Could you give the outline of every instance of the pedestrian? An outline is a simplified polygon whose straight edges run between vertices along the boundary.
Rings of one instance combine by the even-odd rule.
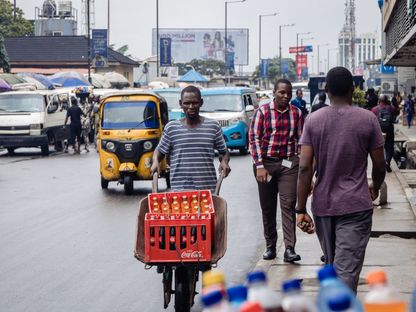
[[[372,201],[377,198],[385,176],[385,163],[383,149],[384,142],[379,123],[374,114],[361,108],[352,106],[352,98],[354,87],[352,74],[345,67],[335,67],[330,70],[326,77],[326,88],[331,104],[328,108],[320,110],[309,117],[306,121],[302,137],[300,141],[301,147],[299,177],[298,181],[297,224],[300,229],[310,233],[316,231],[327,264],[333,264],[340,279],[356,292],[360,273],[363,265],[366,248],[371,232],[373,208]],[[311,189],[311,181],[316,170],[316,180],[312,195],[312,207],[313,221],[306,208],[307,199]],[[368,186],[367,177],[367,164],[369,154],[372,161],[372,183]]]
[[[71,121],[70,126],[70,131],[71,135],[70,144],[73,144],[74,152],[78,154],[80,153],[81,135],[82,129],[81,116],[86,116],[82,110],[78,105],[78,101],[75,97],[71,97],[71,104],[72,104],[70,108],[68,108],[67,113],[64,124],[66,127],[69,117]],[[66,146],[64,152],[67,152],[67,146]]]
[[[306,102],[307,101],[303,100],[303,94],[302,89],[297,89],[296,92],[296,98],[292,100],[290,104],[296,106],[301,111],[304,118],[306,118],[306,117],[308,114],[309,113],[306,107]]]
[[[367,102],[364,108],[370,110],[374,107],[377,106],[378,102],[378,97],[374,89],[375,88],[369,88],[365,96],[366,102]]]
[[[406,115],[406,120],[409,128],[411,127],[415,110],[414,106],[414,102],[410,93],[407,97],[407,99],[405,102],[404,107],[404,111]]]
[[[321,108],[328,106],[325,102],[326,100],[326,93],[322,91],[322,92],[319,93],[318,98],[318,103],[313,105],[311,110],[311,114],[312,113],[320,109]]]
[[[381,131],[386,134],[384,146],[386,162],[386,168],[387,172],[392,172],[391,166],[391,161],[393,157],[394,151],[394,122],[398,114],[398,110],[394,106],[389,103],[388,95],[381,94],[379,97],[379,102],[378,106],[374,107],[371,111],[376,115],[380,125]]]
[[[394,92],[394,94],[391,100],[391,104],[394,108],[395,107],[397,114],[395,121],[395,123],[397,123],[399,118],[400,112],[400,107],[402,102],[402,98],[400,94],[400,92]]]
[[[296,236],[295,210],[296,198],[296,187],[299,161],[298,152],[298,141],[301,137],[303,122],[302,114],[298,108],[289,103],[292,96],[292,84],[286,79],[279,79],[274,85],[274,100],[259,107],[254,114],[250,127],[249,135],[254,174],[257,180],[260,203],[262,214],[264,234],[266,245],[266,250],[263,255],[263,259],[272,261],[276,256],[277,232],[276,226],[277,198],[279,194],[282,218],[283,238],[285,247],[284,262],[300,261],[301,257],[295,252]]]
[[[183,89],[181,93],[181,99],[179,103],[185,115],[182,119],[170,121],[165,127],[160,141],[153,155],[153,163],[151,167],[151,173],[160,172],[160,163],[166,156],[170,156],[170,172],[171,186],[174,191],[187,190],[195,190],[208,189],[215,192],[217,178],[214,164],[215,150],[219,152],[220,165],[219,170],[226,177],[230,173],[229,160],[229,153],[224,140],[221,126],[216,121],[199,115],[200,108],[203,104],[200,91],[196,86],[188,86]]]

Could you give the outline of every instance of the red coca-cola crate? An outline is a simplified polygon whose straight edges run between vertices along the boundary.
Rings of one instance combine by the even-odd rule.
[[[212,251],[213,235],[212,230],[213,222],[211,213],[206,213],[198,214],[198,213],[174,215],[167,215],[151,213],[147,213],[144,222],[145,263],[206,262],[210,262],[212,257]]]

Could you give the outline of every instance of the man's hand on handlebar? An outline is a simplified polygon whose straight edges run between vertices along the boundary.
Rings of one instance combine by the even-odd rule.
[[[159,177],[160,174],[160,170],[161,171],[160,167],[160,163],[158,162],[153,162],[151,167],[150,170],[152,177],[156,171]]]
[[[218,169],[220,174],[223,173],[225,178],[226,177],[229,175],[229,174],[231,170],[230,166],[228,165],[228,161],[224,160],[223,159],[220,163],[219,169]]]

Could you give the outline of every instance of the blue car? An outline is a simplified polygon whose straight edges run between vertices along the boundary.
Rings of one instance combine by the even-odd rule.
[[[168,105],[168,108],[169,120],[176,120],[181,118],[185,116],[182,110],[179,105],[181,90],[180,88],[165,88],[163,89],[153,89],[152,91],[165,98],[166,101]]]
[[[201,89],[201,94],[204,101],[200,111],[201,115],[218,121],[222,127],[227,147],[232,150],[239,150],[240,154],[244,155],[248,153],[249,145],[248,135],[249,127],[254,111],[258,106],[255,89],[243,87],[224,87],[222,88]]]

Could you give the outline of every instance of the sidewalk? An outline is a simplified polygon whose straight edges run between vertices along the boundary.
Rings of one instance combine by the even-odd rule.
[[[416,284],[416,227],[416,219],[406,194],[406,182],[395,163],[391,165],[394,172],[386,174],[386,180],[388,191],[388,203],[382,206],[375,206],[373,222],[372,236],[369,243],[358,289],[358,295],[361,299],[368,290],[364,278],[367,272],[376,268],[380,268],[386,271],[391,285],[400,292],[409,304],[412,292]],[[277,248],[277,259],[271,261],[259,260],[256,267],[267,272],[271,286],[276,292],[281,292],[281,283],[286,279],[299,278],[303,280],[302,284],[305,292],[315,297],[318,291],[317,272],[322,265],[320,258],[322,252],[316,235],[309,235],[298,230],[296,250],[303,259],[297,264],[288,264],[283,262],[284,247],[282,243],[282,234],[279,230],[279,240]],[[416,127],[408,131],[402,133],[416,141]],[[371,178],[371,167],[367,173]],[[402,237],[414,237],[409,239]],[[372,162],[369,161],[369,168]]]

